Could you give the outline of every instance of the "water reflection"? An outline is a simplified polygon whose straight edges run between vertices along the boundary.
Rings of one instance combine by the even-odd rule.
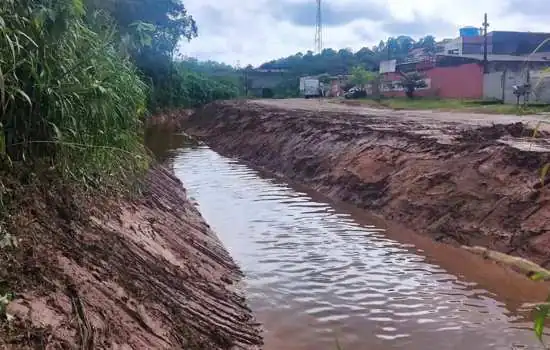
[[[155,157],[159,162],[163,162],[171,158],[177,149],[184,146],[188,142],[188,138],[182,134],[174,133],[159,127],[153,127],[145,129],[144,140],[147,147],[155,156]]]
[[[176,175],[183,181],[189,192],[200,204],[200,210],[245,272],[248,298],[260,321],[266,325],[266,349],[334,349],[336,337],[344,349],[486,349],[537,348],[529,323],[507,310],[506,306],[474,283],[461,280],[437,265],[427,262],[426,258],[405,245],[386,237],[383,231],[371,225],[360,225],[348,214],[337,211],[330,204],[319,202],[279,181],[263,178],[246,166],[204,148],[179,150],[174,160]]]

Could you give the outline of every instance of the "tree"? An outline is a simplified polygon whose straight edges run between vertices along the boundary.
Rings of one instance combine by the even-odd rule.
[[[171,91],[180,83],[173,80],[182,78],[177,75],[173,64],[178,43],[183,39],[190,40],[197,36],[197,25],[192,16],[188,14],[184,5],[180,1],[170,0],[85,0],[86,7],[91,9],[90,13],[94,13],[98,10],[108,14],[114,19],[120,34],[121,41],[130,43],[126,45],[131,57],[151,88],[151,95],[148,103],[152,109],[170,107],[176,107]]]
[[[361,86],[361,89],[364,89],[364,86],[369,83],[376,79],[376,73],[367,70],[362,67],[358,66],[357,66],[352,69],[351,73],[352,77],[351,78],[351,82],[355,85]]]
[[[407,98],[413,98],[415,93],[416,89],[426,87],[425,76],[417,72],[412,72],[410,73],[401,73],[402,76],[399,85],[404,88]]]
[[[431,35],[427,35],[426,37],[420,39],[418,42],[416,47],[418,47],[423,48],[424,52],[428,54],[432,55],[436,53],[436,42],[435,37]]]

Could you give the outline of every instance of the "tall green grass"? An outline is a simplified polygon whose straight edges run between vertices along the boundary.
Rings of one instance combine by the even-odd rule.
[[[119,52],[116,31],[113,25],[106,25],[104,19],[100,26],[91,26],[89,22],[95,16],[86,16],[83,0],[3,0],[0,9],[0,119],[1,124],[0,151],[14,160],[47,160],[66,175],[89,181],[99,181],[134,173],[147,166],[147,159],[142,140],[140,118],[145,111],[147,96],[147,87],[140,79],[132,63]],[[102,28],[95,31],[91,27]]]

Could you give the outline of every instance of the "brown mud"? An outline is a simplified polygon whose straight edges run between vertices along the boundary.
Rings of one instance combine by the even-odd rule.
[[[534,130],[519,122],[502,125],[498,123],[472,120],[464,123],[456,117],[448,120],[435,114],[416,119],[411,115],[371,115],[350,110],[335,110],[334,106],[319,105],[312,108],[299,101],[284,108],[285,101],[261,102],[229,102],[210,104],[190,117],[186,129],[190,134],[202,138],[213,148],[223,154],[233,156],[301,183],[334,199],[351,203],[441,241],[458,245],[481,246],[501,252],[528,258],[544,266],[550,266],[550,193],[548,181],[542,184],[539,176],[541,167],[550,161],[547,134],[540,129],[536,140],[532,138]]]
[[[132,196],[86,190],[65,184],[55,175],[33,179],[32,174],[19,176],[1,171],[2,192],[12,203],[2,203],[14,209],[10,216],[3,216],[5,230],[17,238],[17,247],[0,248],[0,294],[15,292],[15,299],[8,304],[5,315],[0,316],[0,348],[13,349],[45,348],[54,349],[258,349],[261,339],[257,326],[238,288],[241,272],[187,196],[180,182],[164,167],[154,166],[142,182],[140,193]]]

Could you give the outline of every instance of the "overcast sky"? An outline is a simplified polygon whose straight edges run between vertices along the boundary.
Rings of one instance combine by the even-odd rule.
[[[550,31],[550,0],[340,0],[323,0],[324,24],[324,47],[337,49],[346,48],[357,50],[364,46],[371,47],[390,36],[409,35],[416,38],[429,34],[435,35],[437,39],[457,36],[459,27],[469,25],[480,27],[484,11],[489,14],[490,30],[513,30]],[[212,59],[234,65],[238,63],[242,66],[249,64],[258,65],[266,61],[313,49],[316,17],[316,0],[183,0],[189,13],[194,16],[199,28],[199,37],[189,42],[181,42],[181,53],[204,60]]]

